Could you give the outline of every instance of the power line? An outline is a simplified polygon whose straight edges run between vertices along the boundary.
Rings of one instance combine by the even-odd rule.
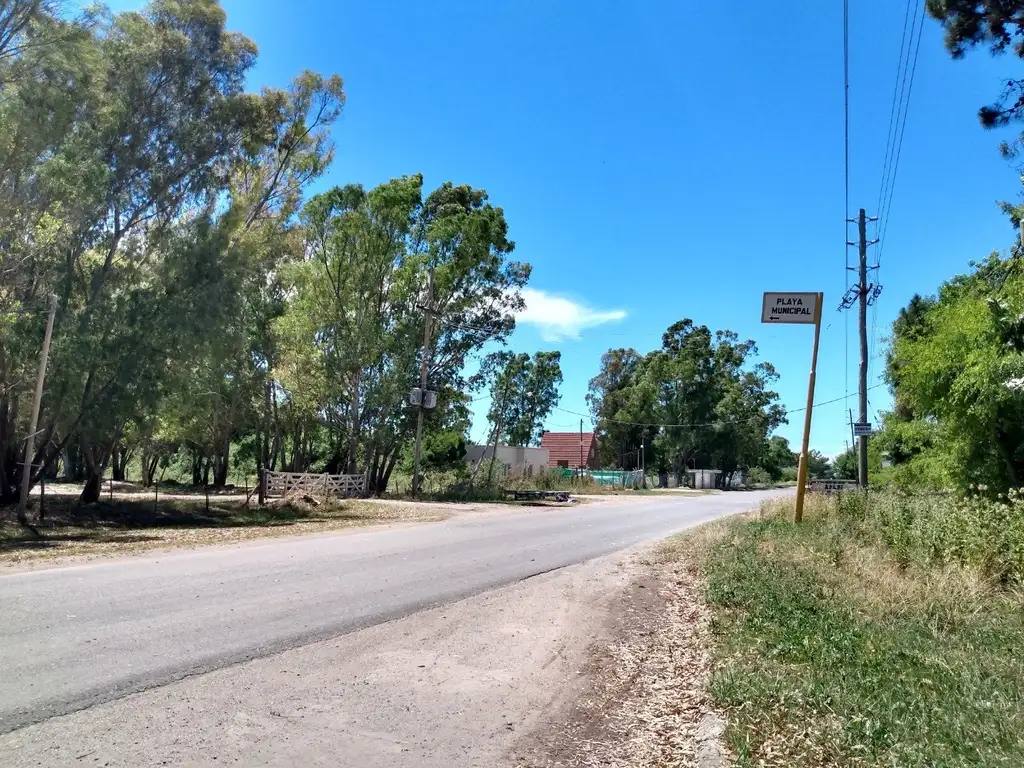
[[[849,224],[850,151],[849,69],[849,0],[844,0],[843,17],[844,119],[844,157],[845,171],[844,226],[844,245],[846,292],[849,293],[850,285],[850,273],[849,250],[847,244],[849,237],[848,228]],[[848,400],[850,387],[849,376],[849,313],[844,313],[844,382],[846,399]]]
[[[903,75],[899,98],[902,106],[902,118],[898,110],[896,120],[898,124],[898,138],[895,124],[892,133],[892,145],[895,149],[894,158],[890,155],[890,163],[887,180],[883,166],[883,185],[887,185],[888,191],[883,190],[880,207],[877,211],[879,216],[880,242],[875,264],[876,270],[880,265],[887,232],[907,121],[922,39],[925,19],[925,7],[917,0],[911,25],[909,42],[907,46],[907,64],[903,69]],[[911,65],[910,46],[915,48]],[[915,28],[917,37],[915,45],[914,39]],[[922,9],[918,15],[918,8]]]
[[[849,92],[850,88],[849,71],[849,0],[844,0],[843,13],[843,59],[844,81],[843,85],[844,97],[844,137],[845,191],[844,216],[844,243],[845,265],[848,271],[850,265],[849,261],[848,250],[845,246],[845,242],[848,238],[848,231],[850,175],[850,113]]]
[[[925,10],[919,0],[915,0],[912,12],[911,1],[907,0],[899,54],[898,58],[886,138],[886,145],[877,205],[876,240],[879,244],[874,265],[876,285],[880,282],[880,266],[895,188],[913,87],[923,33]],[[873,375],[874,353],[877,335],[878,302],[872,308],[870,332],[869,372]]]
[[[901,73],[905,71],[904,59],[907,52],[907,29],[911,16],[910,0],[907,0],[905,15],[896,75],[895,79],[886,139],[886,147],[883,161],[882,178],[875,210],[881,215],[882,211],[883,194],[886,189],[894,140],[893,128],[899,114],[902,110],[902,96],[897,99],[900,88]],[[899,102],[899,110],[896,109]]]
[[[435,309],[429,308],[420,304],[416,304],[416,308],[432,316],[437,324],[444,327],[461,330],[473,333],[481,333],[487,335],[488,337],[493,336],[500,332],[501,328],[477,326],[467,323],[460,323],[453,320],[444,320],[442,314]]]
[[[754,420],[764,418],[764,413],[756,416],[733,420],[686,424],[670,424],[634,422],[608,418],[599,419],[599,421],[627,426],[665,428],[700,428],[743,423]],[[555,409],[569,414],[593,420],[594,416],[555,406]],[[813,407],[817,407],[836,403],[845,400],[845,395],[833,399],[815,403]],[[806,407],[791,409],[785,409],[785,415],[787,416],[805,411]],[[884,386],[884,382],[867,387],[871,390]]]

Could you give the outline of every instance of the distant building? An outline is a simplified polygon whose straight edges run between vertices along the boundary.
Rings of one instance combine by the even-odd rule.
[[[531,477],[546,471],[548,466],[548,452],[545,448],[529,447],[521,447],[498,445],[495,453],[494,445],[467,445],[465,460],[472,465],[484,459],[489,459],[493,457],[506,465],[508,474]]]
[[[691,477],[691,487],[698,489],[714,489],[718,487],[718,476],[722,474],[721,470],[713,469],[688,469],[687,471]]]
[[[541,447],[548,450],[549,455],[548,462],[548,467],[575,468],[580,468],[582,459],[582,468],[594,470],[600,468],[597,454],[598,440],[593,432],[584,433],[572,432],[543,432]]]

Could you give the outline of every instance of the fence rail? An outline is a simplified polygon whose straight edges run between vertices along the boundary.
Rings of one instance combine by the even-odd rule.
[[[367,487],[367,474],[340,475],[283,472],[264,470],[260,479],[260,504],[264,503],[267,498],[285,496],[294,492],[316,493],[316,492],[345,497],[365,495]]]

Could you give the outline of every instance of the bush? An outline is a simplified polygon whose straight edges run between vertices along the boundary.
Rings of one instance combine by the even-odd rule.
[[[706,569],[715,667],[708,691],[729,721],[724,735],[742,766],[1024,766],[1024,717],[1019,703],[1024,684],[1024,670],[1018,651],[1024,641],[1024,614],[1019,590],[993,588],[974,567],[906,567],[878,539],[883,533],[904,556],[941,559],[944,544],[959,542],[962,550],[951,557],[981,558],[981,541],[995,547],[1012,540],[1014,501],[852,493],[841,497],[809,494],[805,523],[792,524],[792,499],[766,504],[768,515],[730,521],[698,564]],[[931,554],[928,545],[945,541]]]
[[[747,479],[748,485],[757,486],[771,486],[772,480],[768,472],[764,469],[760,467],[754,467],[748,472]]]
[[[996,498],[989,498],[977,492],[965,497],[944,493],[908,493],[904,491],[884,489],[863,493],[846,493],[828,508],[846,525],[857,531],[861,537],[884,544],[902,566],[960,565],[976,567],[1000,582],[1024,583],[1024,491],[1016,490]]]

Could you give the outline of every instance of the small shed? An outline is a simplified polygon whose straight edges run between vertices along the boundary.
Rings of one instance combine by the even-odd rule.
[[[722,472],[721,470],[711,469],[688,469],[687,471],[691,478],[691,487],[695,489],[714,489],[718,487],[718,477]]]

